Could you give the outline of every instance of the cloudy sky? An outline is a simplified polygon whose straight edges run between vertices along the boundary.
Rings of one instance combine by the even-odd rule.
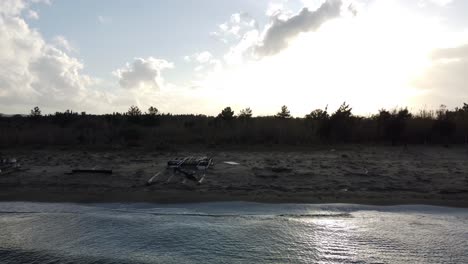
[[[154,105],[163,112],[215,114],[227,105],[236,110],[251,106],[255,115],[275,114],[283,104],[289,107],[293,115],[302,116],[314,109],[329,106],[332,110],[344,101],[350,103],[356,113],[366,115],[383,107],[390,108],[407,106],[414,111],[423,108],[432,109],[444,104],[453,109],[468,100],[468,0],[298,0],[143,0],[139,1],[121,0],[0,0],[0,113],[26,113],[37,104],[46,113],[69,109],[94,113],[123,112],[132,104],[144,109]]]

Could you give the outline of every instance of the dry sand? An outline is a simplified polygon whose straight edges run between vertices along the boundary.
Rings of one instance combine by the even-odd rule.
[[[79,150],[11,150],[1,151],[4,156],[17,157],[24,170],[8,174],[0,174],[0,201],[102,202],[182,202],[227,201],[333,203],[388,204],[425,204],[468,207],[468,148],[460,146],[451,148],[414,146],[404,147],[343,146],[300,150],[223,151],[192,151],[165,153],[140,150],[85,151]],[[209,170],[202,184],[184,180],[184,176],[166,169],[166,163],[171,158],[188,155],[204,155],[214,154],[215,166]],[[112,175],[85,173],[68,175],[71,169],[113,169]],[[158,172],[162,172],[155,180],[155,185],[146,186],[146,181]],[[223,161],[235,161],[240,165],[226,165]]]

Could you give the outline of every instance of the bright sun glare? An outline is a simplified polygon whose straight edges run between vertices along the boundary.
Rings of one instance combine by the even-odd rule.
[[[383,2],[379,1],[355,17],[348,16],[330,21],[322,26],[317,32],[303,33],[291,40],[287,49],[276,55],[258,60],[244,62],[241,66],[234,66],[222,71],[214,71],[201,84],[206,90],[204,95],[211,96],[220,105],[231,105],[237,108],[241,108],[254,105],[258,109],[257,114],[270,114],[268,109],[275,109],[284,104],[291,105],[292,113],[302,115],[316,108],[322,108],[328,103],[331,109],[346,101],[352,104],[357,112],[363,114],[371,113],[382,107],[392,108],[414,103],[414,96],[424,92],[411,86],[412,80],[423,73],[429,65],[429,57],[431,50],[437,47],[437,21],[427,19],[409,13],[392,1]],[[397,21],[394,14],[399,14]]]

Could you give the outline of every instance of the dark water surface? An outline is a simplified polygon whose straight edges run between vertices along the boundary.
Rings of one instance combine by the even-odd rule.
[[[239,203],[214,203],[169,205],[151,204],[74,204],[3,202],[0,206],[0,263],[468,263],[468,209],[459,209],[425,206],[393,206],[389,207],[350,205],[307,205]]]

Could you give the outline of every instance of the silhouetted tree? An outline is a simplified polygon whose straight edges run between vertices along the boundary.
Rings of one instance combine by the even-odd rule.
[[[442,104],[436,112],[436,115],[437,119],[445,119],[447,116],[447,111],[448,113],[447,106]]]
[[[150,106],[148,109],[148,115],[150,115],[155,116],[160,114],[158,109],[156,107]]]
[[[463,103],[463,105],[462,110],[466,113],[468,113],[468,104],[467,103]]]
[[[137,124],[141,122],[142,120],[142,113],[138,106],[130,106],[130,107],[126,114],[127,118],[127,119],[129,122]]]
[[[386,137],[388,133],[387,134],[388,123],[389,125],[389,120],[391,120],[392,116],[392,114],[388,111],[385,109],[380,109],[378,115],[376,116],[377,124],[377,136],[380,137]]]
[[[340,107],[331,115],[330,120],[331,132],[335,138],[341,141],[347,141],[350,139],[352,131],[352,112],[351,114],[352,108],[345,102],[340,105]]]
[[[464,136],[464,140],[465,144],[468,144],[468,105],[467,103],[463,103],[463,107],[459,108],[458,107],[455,109],[457,122],[459,124],[461,124],[461,127],[460,125],[458,126],[463,134]]]
[[[141,120],[141,123],[145,126],[157,126],[160,124],[161,114],[158,109],[152,106],[148,108],[148,113],[140,117],[136,117],[136,118]]]
[[[382,121],[390,119],[392,114],[388,111],[385,109],[380,109],[378,114],[377,117],[378,120],[384,120]]]
[[[286,119],[291,118],[290,112],[286,105],[284,105],[281,107],[281,111],[276,114],[275,117],[283,119]]]
[[[37,117],[42,116],[41,111],[37,105],[36,107],[34,107],[31,111],[30,116],[33,117]]]
[[[448,111],[445,105],[441,105],[439,110],[437,110],[436,115],[437,113],[437,118],[434,124],[433,128],[436,132],[442,139],[445,145],[447,146],[449,142],[449,138],[452,136],[455,131],[456,127],[456,123],[453,121],[454,115],[455,114],[449,111]]]
[[[392,114],[392,116],[388,123],[386,130],[392,142],[392,145],[396,145],[399,141],[401,141],[407,125],[407,120],[411,119],[412,115],[411,114],[408,110],[409,109],[405,108],[398,111],[395,110]]]
[[[53,122],[60,125],[61,127],[65,127],[74,121],[78,119],[78,113],[71,110],[67,110],[64,112],[56,112],[54,116],[53,117]]]
[[[425,109],[419,110],[419,113],[417,115],[417,117],[423,119],[430,120],[434,119],[434,111]]]
[[[328,113],[328,106],[326,106],[324,110],[320,109],[313,110],[311,113],[306,115],[306,119],[315,121],[317,124],[317,128],[316,133],[322,141],[323,140],[327,140],[327,142],[330,138],[331,127],[330,124],[330,117]]]
[[[351,117],[352,113],[351,114],[352,108],[345,102],[344,101],[332,116],[331,118],[334,119],[346,119]]]
[[[79,144],[108,146],[122,144],[150,147],[177,144],[205,144],[209,146],[220,144],[272,144],[295,145],[333,142],[374,143],[376,139],[396,144],[409,143],[457,143],[468,142],[468,104],[462,104],[453,110],[443,106],[438,110],[424,110],[413,116],[407,109],[381,110],[370,118],[361,118],[354,115],[348,105],[344,103],[337,110],[330,113],[327,108],[314,110],[303,118],[295,118],[283,119],[272,116],[266,117],[252,117],[249,108],[242,110],[237,119],[248,118],[248,121],[234,122],[236,118],[231,108],[224,109],[219,117],[196,115],[178,115],[162,114],[154,110],[145,110],[143,115],[136,106],[130,107],[129,112],[100,115],[88,114],[78,114],[70,110],[49,115],[42,114],[38,107],[27,113],[28,117],[21,115],[4,115],[0,117],[0,148],[42,144],[72,146]],[[289,112],[285,107],[284,112],[287,117]],[[228,122],[223,120],[233,120]]]
[[[133,117],[142,115],[141,114],[141,110],[137,107],[139,106],[131,106],[127,112],[127,115]]]
[[[317,120],[325,120],[329,118],[329,115],[327,111],[328,105],[324,110],[320,109],[313,110],[311,113],[306,115],[307,120],[308,119]]]
[[[247,119],[252,117],[252,111],[249,107],[241,110],[240,109],[239,118],[243,119]]]
[[[220,118],[227,121],[232,120],[234,117],[234,111],[230,108],[232,107],[228,107],[224,108],[218,116]]]

